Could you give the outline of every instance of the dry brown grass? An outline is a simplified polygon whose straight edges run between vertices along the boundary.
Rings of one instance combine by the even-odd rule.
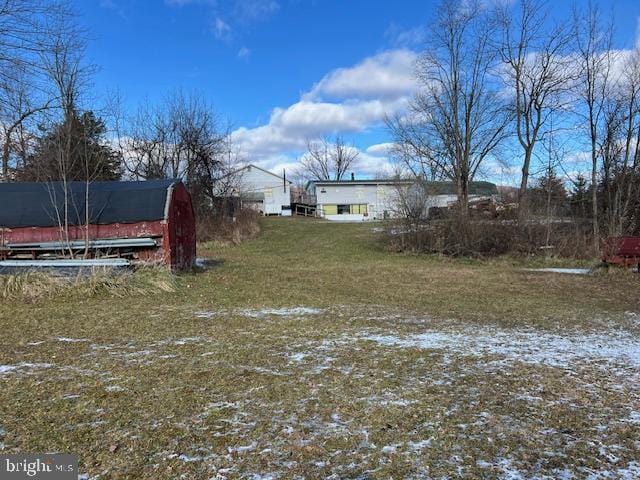
[[[104,269],[96,269],[91,272],[82,272],[76,275],[62,276],[55,276],[49,273],[33,271],[6,275],[0,275],[0,299],[7,301],[19,301],[31,303],[40,301],[58,296],[68,298],[85,299],[101,295],[120,298],[138,295],[175,292],[176,286],[176,279],[164,267],[143,267],[135,270],[115,271]]]
[[[488,261],[387,253],[368,224],[339,225],[292,219],[264,219],[262,236],[239,246],[206,245],[198,254],[223,261],[221,266],[177,278],[173,291],[116,298],[106,294],[47,298],[31,305],[8,301],[0,303],[0,362],[5,371],[0,377],[0,440],[7,452],[54,451],[79,453],[82,472],[108,479],[241,478],[385,478],[498,478],[514,472],[526,478],[557,478],[567,470],[579,478],[608,471],[615,479],[638,458],[639,421],[632,412],[640,412],[637,362],[606,356],[613,349],[636,348],[640,325],[639,275],[613,270],[585,277],[524,272],[524,266],[550,266],[544,258],[529,263],[505,257]],[[444,347],[423,347],[409,342],[433,333],[453,340]],[[549,337],[580,353],[559,364],[550,344]],[[548,361],[523,361],[522,356],[543,349]],[[386,345],[374,340],[376,336],[395,337],[409,345]],[[479,338],[489,342],[494,349],[465,348]],[[277,309],[297,306],[316,307],[315,314]]]

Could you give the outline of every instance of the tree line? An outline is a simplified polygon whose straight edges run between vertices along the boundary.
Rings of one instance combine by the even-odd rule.
[[[213,106],[194,93],[174,90],[155,103],[143,101],[133,113],[125,111],[122,100],[117,93],[98,100],[91,89],[91,80],[96,67],[87,63],[85,56],[87,34],[79,25],[75,11],[67,0],[0,0],[0,141],[2,156],[0,172],[0,181],[79,181],[90,182],[125,178],[139,180],[170,178],[183,179],[193,196],[196,208],[210,206],[213,199],[230,187],[229,173],[239,158],[231,143],[229,125],[219,117]]]
[[[543,185],[568,186],[572,191],[571,196],[588,204],[592,238],[596,246],[602,234],[613,235],[640,233],[640,53],[637,46],[627,50],[614,49],[613,17],[590,1],[582,8],[574,7],[570,18],[554,18],[551,13],[552,4],[544,0],[521,0],[491,4],[478,0],[447,0],[441,2],[428,29],[430,33],[416,69],[419,89],[411,101],[408,113],[388,119],[387,123],[395,141],[395,157],[407,172],[428,179],[446,179],[455,183],[462,218],[468,213],[468,185],[489,163],[513,166],[513,159],[518,159],[520,183],[517,190],[518,218],[523,224],[531,218],[540,184],[532,185],[532,176],[543,177]],[[571,172],[572,152],[581,152],[589,163],[589,178]]]

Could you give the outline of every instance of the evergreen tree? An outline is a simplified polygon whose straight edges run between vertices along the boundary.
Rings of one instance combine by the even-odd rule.
[[[34,153],[28,160],[26,167],[20,176],[20,180],[35,181],[54,181],[59,180],[82,181],[117,180],[121,177],[122,158],[108,144],[105,138],[107,131],[104,121],[89,111],[81,114],[74,112],[68,115],[64,121],[53,126],[45,135],[38,139]]]
[[[549,168],[544,176],[539,178],[532,189],[531,195],[532,199],[532,204],[539,213],[545,213],[547,210],[547,204],[550,200],[550,205],[556,214],[560,214],[566,206],[567,196],[567,192],[563,180],[557,176],[553,168]]]
[[[570,202],[572,214],[581,218],[587,218],[591,211],[591,188],[585,176],[579,174],[575,182],[570,197]]]

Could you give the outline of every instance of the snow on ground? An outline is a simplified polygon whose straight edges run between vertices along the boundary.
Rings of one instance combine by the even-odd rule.
[[[39,369],[50,368],[55,365],[48,363],[34,363],[22,362],[14,365],[0,365],[0,375],[8,373],[16,372],[21,371],[27,371],[35,369]]]
[[[210,319],[227,315],[238,315],[250,318],[285,317],[301,317],[313,315],[318,315],[324,312],[322,309],[300,306],[296,307],[282,308],[245,309],[224,311],[198,311],[194,312],[195,318]]]
[[[558,367],[567,367],[573,363],[581,361],[613,363],[640,368],[640,341],[630,333],[621,331],[597,334],[573,334],[563,335],[531,329],[502,329],[494,327],[462,327],[455,331],[430,330],[411,335],[364,334],[358,338],[375,342],[380,345],[404,348],[415,348],[441,350],[448,355],[477,356],[496,355],[508,361],[518,361]]]
[[[292,308],[266,308],[258,310],[244,310],[240,312],[243,315],[252,318],[261,318],[270,316],[283,317],[292,317],[312,315],[319,315],[324,311],[316,308],[304,307],[294,307]]]
[[[546,273],[557,273],[561,274],[582,275],[587,275],[591,273],[591,269],[577,268],[527,268],[523,271]]]
[[[268,352],[233,361],[206,329],[138,342],[126,340],[102,344],[59,336],[52,341],[78,343],[74,348],[84,349],[82,367],[20,362],[0,365],[0,376],[31,374],[37,368],[52,368],[75,379],[79,374],[99,377],[105,392],[127,395],[136,391],[134,376],[109,369],[115,358],[118,365],[136,366],[159,362],[183,368],[222,369],[255,379],[255,384],[240,392],[213,394],[190,415],[169,419],[151,418],[147,420],[191,431],[206,430],[206,438],[181,451],[168,445],[152,454],[158,462],[177,461],[183,465],[216,464],[218,478],[252,477],[242,464],[250,458],[263,457],[264,473],[255,473],[255,478],[284,478],[292,467],[291,452],[305,451],[311,462],[335,478],[350,477],[354,470],[367,467],[372,474],[385,463],[404,459],[417,467],[416,479],[429,468],[420,459],[439,447],[442,434],[452,438],[458,430],[469,442],[490,430],[500,438],[510,437],[521,427],[535,427],[531,432],[560,464],[551,476],[541,475],[535,478],[640,479],[640,463],[619,460],[617,424],[635,430],[640,423],[640,405],[632,387],[640,380],[640,340],[619,325],[601,333],[571,331],[567,335],[548,330],[431,322],[427,317],[380,310],[373,315],[341,307],[331,311],[307,307],[295,307],[194,313],[197,318],[210,318],[236,314],[258,320],[263,341],[278,340]],[[574,408],[577,396],[544,396],[544,372],[557,368],[583,393],[598,395],[619,379],[626,390],[613,411],[599,405],[586,419],[594,440],[602,442],[594,447],[602,468],[579,470],[562,459],[563,452],[571,452],[576,439],[557,426],[534,426],[544,420],[545,408]],[[492,379],[510,378],[518,362],[541,367],[539,375],[532,375],[524,387],[503,394],[527,413],[522,417],[479,402],[484,386],[473,383],[460,394],[462,379],[498,371]],[[518,458],[517,442],[515,451],[479,459],[474,466],[482,469],[488,478],[531,478],[532,467]],[[279,320],[317,315],[342,324],[344,328],[329,328],[326,335],[312,331],[287,330],[289,322]],[[404,431],[398,422],[386,428],[385,412],[420,412],[418,419],[407,422],[416,429]],[[278,392],[304,390],[291,404],[283,404]],[[458,468],[468,467],[470,459],[453,456],[442,461]],[[332,405],[332,395],[349,392],[349,407],[342,398],[342,410]],[[425,391],[445,397],[442,405],[424,403]],[[425,349],[425,356],[411,354],[411,363],[401,363],[405,349]],[[372,438],[383,428],[397,429],[382,440]],[[640,316],[630,311],[623,322],[627,328]],[[606,370],[614,375],[580,376],[596,370]],[[371,422],[377,411],[383,416],[382,426]],[[357,389],[341,391],[341,385],[357,384]],[[42,341],[25,344],[34,352]],[[461,420],[448,424],[446,418],[458,415]],[[239,337],[257,334],[249,327]],[[64,398],[69,401],[79,398],[73,392]],[[58,349],[69,349],[70,345],[57,344]],[[262,318],[274,323],[275,331]]]

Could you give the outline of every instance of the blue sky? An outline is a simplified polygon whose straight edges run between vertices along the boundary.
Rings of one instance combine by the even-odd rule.
[[[381,121],[384,114],[402,111],[415,86],[412,79],[412,63],[419,48],[436,2],[372,0],[75,0],[82,23],[89,32],[88,60],[98,66],[95,83],[98,94],[118,90],[130,110],[146,98],[155,101],[174,88],[197,91],[213,103],[220,115],[232,122],[236,142],[246,160],[277,171],[294,161],[302,153],[307,138],[339,132],[362,151],[357,169],[361,175],[373,176],[387,165],[384,143],[390,141]],[[604,11],[613,7],[616,14],[616,48],[630,48],[636,40],[640,7],[638,0],[601,1]],[[552,1],[554,15],[569,17],[572,1]]]

